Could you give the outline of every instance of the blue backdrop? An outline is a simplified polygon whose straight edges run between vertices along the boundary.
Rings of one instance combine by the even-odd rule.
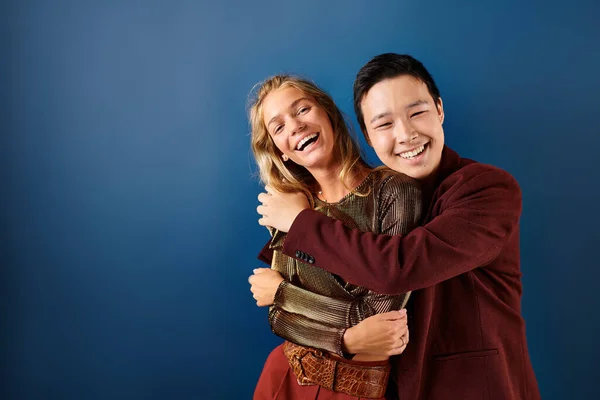
[[[0,64],[1,103],[1,243],[2,377],[0,397],[9,399],[249,399],[267,354],[280,341],[270,333],[265,310],[255,307],[246,279],[259,262],[254,258],[269,234],[257,225],[256,196],[260,190],[250,152],[246,110],[247,94],[255,83],[277,72],[305,73],[329,91],[353,121],[351,84],[357,71],[370,57],[383,52],[408,52],[424,62],[438,82],[445,103],[447,143],[465,156],[501,166],[515,175],[523,189],[522,243],[523,305],[531,356],[544,399],[600,399],[597,381],[598,337],[598,225],[600,131],[598,127],[600,76],[600,7],[597,1],[441,1],[203,1],[3,1],[0,14],[3,55]]]

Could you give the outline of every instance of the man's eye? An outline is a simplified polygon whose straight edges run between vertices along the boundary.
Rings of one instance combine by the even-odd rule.
[[[411,115],[411,118],[422,114],[426,112],[427,111],[420,111],[418,112],[417,112]]]

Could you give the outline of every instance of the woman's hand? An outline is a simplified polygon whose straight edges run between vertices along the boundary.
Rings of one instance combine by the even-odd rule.
[[[409,340],[406,311],[405,309],[398,311],[393,311],[372,316],[362,321],[358,324],[346,330],[343,339],[343,345],[344,351],[350,354],[363,354],[383,356],[387,357],[400,354],[405,350]]]
[[[248,280],[251,285],[250,291],[253,293],[253,296],[256,301],[258,306],[269,306],[273,304],[276,292],[279,286],[284,279],[278,272],[268,268],[258,268],[253,270],[253,275],[250,276]]]
[[[291,226],[298,214],[305,209],[310,208],[308,200],[305,194],[300,192],[296,193],[285,193],[279,192],[269,186],[265,186],[266,193],[259,194],[258,199],[262,204],[256,208],[261,217],[258,221],[260,225],[274,228],[282,232],[289,232]]]

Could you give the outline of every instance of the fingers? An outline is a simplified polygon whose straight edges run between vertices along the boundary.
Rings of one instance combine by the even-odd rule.
[[[256,276],[264,271],[258,271],[256,268],[254,271],[253,269],[253,274],[249,276],[248,281],[251,285],[254,285],[258,283],[258,279],[260,279]]]
[[[262,303],[262,299],[261,301],[258,296],[254,295],[256,296],[253,296],[256,301],[256,305],[260,307],[264,306],[265,305],[263,301]]]
[[[402,346],[404,346],[408,345],[409,340],[408,335],[408,330],[407,333],[399,338],[402,344]]]
[[[265,203],[268,199],[269,194],[263,192],[258,195],[258,199],[261,203]]]
[[[256,294],[254,294],[253,297],[256,301],[257,306],[261,307],[264,306],[268,305],[260,295]]]
[[[261,302],[259,298],[259,296],[255,291],[254,287],[252,286],[250,290],[253,294],[252,296],[256,301],[257,306],[261,306]]]
[[[262,281],[261,280],[259,276],[257,276],[263,274],[268,271],[273,271],[269,268],[258,268],[253,270],[253,274],[249,276],[248,281],[252,286]],[[262,279],[263,283],[265,279]]]
[[[266,213],[267,207],[263,205],[258,205],[256,209],[257,213],[263,216],[266,216]]]
[[[257,306],[261,307],[269,305],[264,298],[264,288],[260,287],[260,285],[256,286],[261,282],[259,281],[265,279],[258,276],[268,271],[273,271],[269,268],[257,268],[253,270],[253,275],[249,276],[248,281],[251,285],[250,290],[253,295],[252,296],[256,301]]]
[[[404,345],[393,349],[386,355],[391,356],[398,355],[402,354],[405,350],[407,346],[407,344]]]
[[[390,333],[389,337],[391,346],[389,347],[396,348],[406,345],[408,342],[408,326],[406,320],[402,319],[393,321],[385,321],[389,324]]]
[[[408,345],[409,341],[409,337],[408,330],[405,335],[399,337],[399,339],[392,345],[390,351],[386,354],[389,356],[398,355],[403,353]]]
[[[262,300],[262,296],[260,290],[254,288],[256,287],[252,286],[251,287],[250,291],[251,291],[253,295],[252,296],[256,301],[257,306],[261,307],[267,304]]]
[[[404,337],[408,331],[408,326],[404,323],[395,323],[394,326],[394,334],[396,338]]]
[[[260,217],[258,221],[259,225],[264,226],[268,226],[268,223],[266,219],[268,217],[266,214],[267,207],[263,204],[262,204],[256,207],[256,209],[258,214],[262,216]],[[260,195],[259,198],[260,200]]]

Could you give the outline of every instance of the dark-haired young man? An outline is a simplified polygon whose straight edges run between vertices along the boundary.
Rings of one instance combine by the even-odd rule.
[[[422,64],[410,56],[387,53],[373,58],[359,71],[354,86],[354,104],[359,123],[366,138],[384,164],[421,182],[424,192],[426,215],[422,226],[403,236],[387,236],[357,231],[310,209],[303,195],[268,192],[260,195],[262,216],[258,223],[288,232],[282,251],[290,257],[309,256],[317,266],[340,276],[346,281],[364,286],[379,293],[398,294],[414,290],[409,310],[410,343],[403,354],[394,359],[393,379],[399,399],[493,399],[504,400],[539,399],[540,395],[527,348],[524,321],[521,314],[521,279],[519,249],[519,220],[521,212],[521,191],[515,179],[507,172],[492,166],[463,158],[444,145],[444,113],[442,101],[435,82]],[[348,351],[352,351],[352,327],[343,338]]]

